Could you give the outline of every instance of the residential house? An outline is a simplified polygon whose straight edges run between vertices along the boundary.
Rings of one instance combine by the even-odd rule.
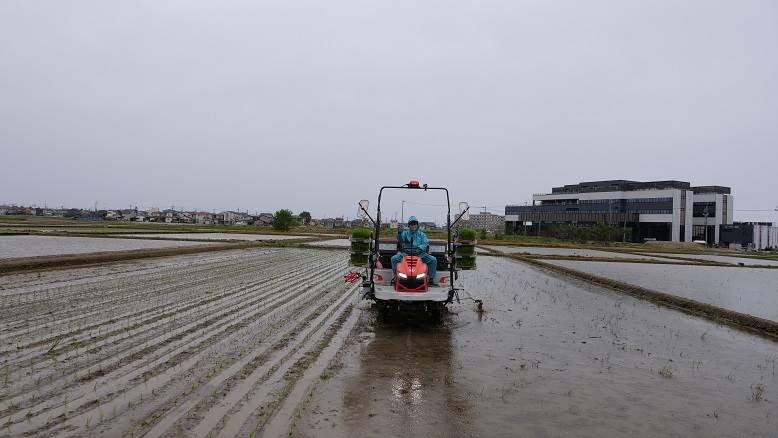
[[[257,218],[257,219],[254,224],[261,225],[270,225],[272,224],[274,219],[274,215],[271,213],[260,213]]]
[[[200,224],[213,224],[214,222],[214,215],[211,213],[203,211],[199,212],[195,212],[195,223]]]
[[[124,221],[134,221],[138,213],[137,209],[123,209],[122,211],[121,209],[121,214],[120,219]]]
[[[433,230],[437,229],[437,227],[436,223],[432,222],[419,222],[419,228],[422,230]]]

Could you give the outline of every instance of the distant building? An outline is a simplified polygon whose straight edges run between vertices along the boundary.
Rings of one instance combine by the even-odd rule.
[[[350,225],[349,223],[350,228],[360,227],[364,227],[368,225],[368,224],[366,219],[355,219],[350,221]]]
[[[433,230],[437,229],[437,226],[435,222],[419,222],[419,229],[424,230]]]
[[[220,213],[221,217],[220,219],[220,223],[227,224],[234,224],[240,221],[244,221],[244,214],[239,212],[231,211],[227,211]]]
[[[120,220],[128,221],[132,221],[136,218],[138,213],[137,209],[123,209],[120,213]]]
[[[196,212],[195,215],[195,223],[200,224],[213,224],[214,222],[214,215],[211,213],[202,211],[200,212]]]
[[[632,241],[641,241],[648,239],[681,242],[690,242],[694,240],[706,240],[711,244],[719,242],[720,227],[733,222],[733,198],[729,187],[715,186],[702,186],[692,187],[689,182],[677,181],[660,181],[642,182],[623,180],[583,182],[582,183],[553,188],[551,193],[533,195],[533,205],[507,205],[505,211],[505,228],[507,232],[518,232],[529,224],[538,227],[543,225],[564,224],[590,225],[601,223],[632,229]]]
[[[505,216],[495,214],[488,212],[484,212],[482,213],[471,213],[469,219],[460,221],[456,226],[460,227],[476,229],[477,230],[484,230],[496,233],[502,233],[505,229]],[[459,214],[455,215],[455,221],[459,216]]]
[[[255,224],[260,225],[270,225],[273,223],[274,215],[271,213],[260,213],[257,217],[255,221]]]
[[[192,212],[178,212],[177,217],[178,215],[179,222],[184,223],[193,223],[194,221],[194,213]]]
[[[757,250],[772,249],[778,249],[778,228],[769,222],[736,222],[729,225],[722,225],[720,229],[720,245],[738,248],[748,248]]]

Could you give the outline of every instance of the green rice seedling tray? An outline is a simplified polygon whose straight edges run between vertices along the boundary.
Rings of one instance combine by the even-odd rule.
[[[463,242],[467,241],[470,242],[475,240],[477,235],[475,230],[467,228],[463,228],[458,231],[457,240]]]
[[[370,243],[368,242],[353,242],[352,240],[351,247],[352,253],[365,253],[369,252],[370,248]]]
[[[351,237],[353,238],[368,239],[371,237],[371,230],[367,228],[361,227],[356,228],[352,229]]]
[[[366,266],[369,262],[369,254],[351,254],[350,257],[350,263],[355,266]]]
[[[456,256],[474,256],[475,254],[475,246],[471,244],[457,244],[455,252]]]
[[[476,257],[457,257],[455,265],[457,269],[464,270],[476,269]]]

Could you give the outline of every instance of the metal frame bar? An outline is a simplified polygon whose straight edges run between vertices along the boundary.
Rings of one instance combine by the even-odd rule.
[[[451,241],[451,221],[450,212],[451,214],[449,192],[447,188],[443,187],[429,187],[425,184],[420,186],[411,186],[409,183],[401,186],[382,186],[379,192],[376,219],[373,223],[375,227],[374,252],[371,252],[370,265],[370,280],[371,293],[375,294],[375,283],[373,279],[376,267],[376,263],[379,256],[381,213],[381,202],[383,191],[387,189],[414,190],[441,190],[445,192],[447,204],[447,239],[446,254],[448,258],[449,270],[449,301],[451,301],[455,292],[454,281],[455,270],[453,260],[453,253]]]

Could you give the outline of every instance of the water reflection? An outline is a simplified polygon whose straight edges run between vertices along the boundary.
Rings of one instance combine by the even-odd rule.
[[[469,429],[471,409],[466,395],[465,382],[459,380],[452,345],[452,332],[450,318],[444,317],[442,325],[433,325],[424,318],[393,319],[389,322],[369,322],[367,330],[373,334],[364,344],[360,353],[359,375],[345,387],[344,402],[346,409],[346,426],[356,436],[470,436]]]

